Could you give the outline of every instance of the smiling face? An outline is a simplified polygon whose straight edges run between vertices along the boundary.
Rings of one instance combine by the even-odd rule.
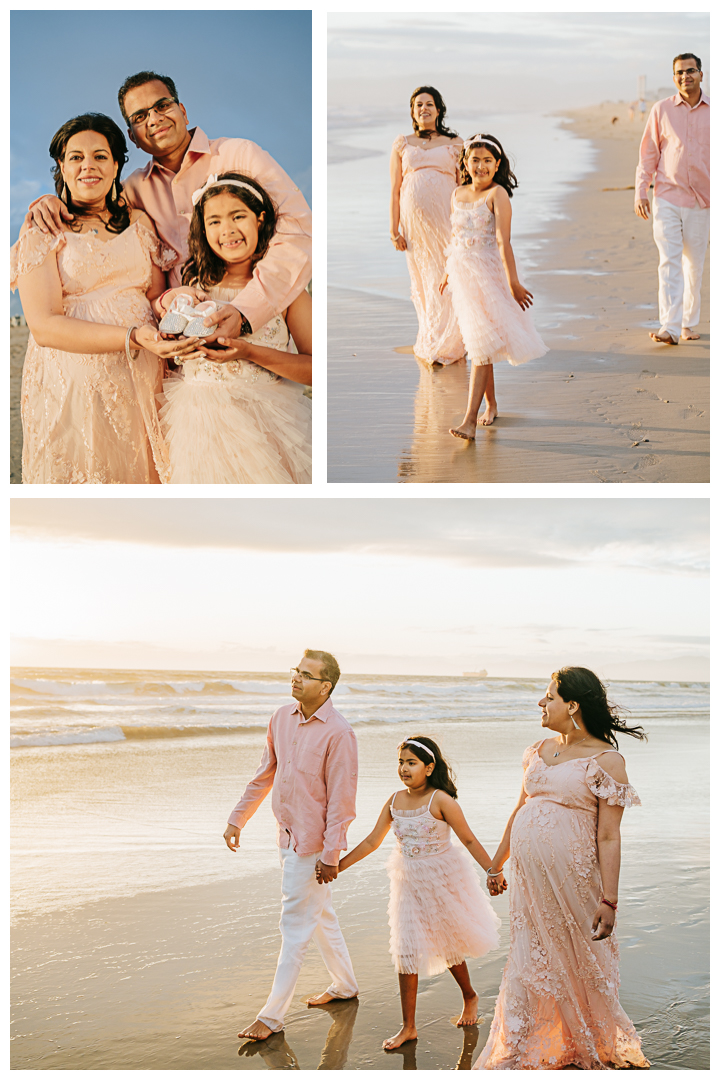
[[[418,758],[411,748],[400,748],[398,758],[398,775],[409,791],[421,793],[427,785],[427,779],[431,774],[434,768],[434,763],[427,765]]]
[[[545,696],[537,703],[542,710],[542,726],[566,735],[573,731],[579,719],[577,702],[565,702],[561,697],[558,691],[557,683],[553,680],[549,684]],[[575,715],[575,724],[571,717]]]
[[[494,157],[491,151],[484,147],[475,147],[470,150],[466,159],[466,168],[476,189],[483,190],[492,184],[496,173],[499,167],[500,161]]]
[[[691,58],[686,60],[676,60],[674,67],[674,82],[683,95],[692,96],[700,91],[703,75],[695,60]]]
[[[173,101],[170,92],[163,82],[156,79],[128,91],[124,100],[125,113],[128,118],[128,134],[132,142],[147,153],[160,158],[165,157],[181,147],[188,137],[188,119],[184,106]]]
[[[89,130],[73,135],[68,141],[63,159],[60,163],[62,174],[72,199],[78,206],[105,205],[105,199],[110,190],[119,167],[113,159],[108,140],[101,134]]]
[[[414,119],[420,128],[424,130],[436,130],[438,114],[438,110],[432,95],[425,93],[421,93],[415,99],[413,105],[412,114]]]
[[[248,265],[258,246],[259,225],[264,221],[264,211],[258,216],[237,197],[227,192],[222,192],[205,200],[203,207],[203,217],[207,242],[213,252],[227,265],[239,270],[244,262]],[[318,663],[318,661],[306,661],[306,663]]]

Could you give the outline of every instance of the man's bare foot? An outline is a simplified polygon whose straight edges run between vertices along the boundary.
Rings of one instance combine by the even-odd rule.
[[[683,327],[681,336],[683,340],[697,340],[700,338],[700,334],[694,330],[689,328]]]
[[[449,429],[449,433],[454,436],[469,441],[473,441],[476,436],[476,424],[465,422],[457,428],[453,428]]]
[[[323,1005],[334,1001],[343,1000],[351,1000],[348,998],[340,998],[326,991],[311,998],[306,999],[306,1003],[308,1007]],[[357,994],[353,996],[357,997]]]
[[[456,1023],[456,1026],[469,1026],[477,1023],[478,1015],[478,994],[473,994],[471,998],[464,999],[464,1004],[463,1011]]]
[[[413,1024],[412,1026],[403,1026],[399,1032],[394,1036],[383,1041],[383,1049],[388,1050],[392,1050],[396,1049],[407,1042],[417,1039],[417,1032],[416,1028]]]
[[[260,1041],[267,1039],[274,1031],[260,1020],[257,1020],[237,1034],[239,1038],[245,1038]]]
[[[482,426],[490,426],[497,417],[498,416],[497,405],[488,405],[478,423]]]
[[[659,343],[674,345],[678,345],[678,340],[672,337],[668,331],[662,331],[661,333],[653,332],[649,332],[649,337]]]

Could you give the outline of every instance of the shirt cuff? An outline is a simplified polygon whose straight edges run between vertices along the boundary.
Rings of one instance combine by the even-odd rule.
[[[325,865],[334,867],[338,866],[340,858],[340,849],[336,849],[330,851],[323,849],[321,860]]]

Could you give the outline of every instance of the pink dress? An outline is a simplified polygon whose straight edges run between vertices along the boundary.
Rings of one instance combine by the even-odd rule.
[[[460,963],[467,957],[479,957],[499,946],[498,930],[500,923],[487,895],[483,893],[471,858],[465,850],[450,842],[450,825],[433,817],[429,809],[435,792],[427,804],[414,810],[402,811],[391,805],[392,826],[398,842],[388,862],[390,881],[389,919],[390,927],[390,951],[398,973],[432,976]]]
[[[650,1067],[641,1050],[641,1039],[619,1003],[619,950],[615,932],[602,941],[591,941],[591,923],[602,895],[596,840],[598,799],[627,808],[641,803],[633,787],[617,783],[598,765],[597,755],[548,766],[537,753],[542,741],[526,749],[523,760],[526,801],[514,819],[511,836],[510,948],[488,1040],[474,1069],[563,1069],[572,1064],[581,1069]]]
[[[157,484],[169,476],[167,454],[159,428],[155,396],[161,390],[163,363],[157,356],[141,349],[130,364],[125,353],[76,354],[38,345],[30,334],[23,370],[21,404],[23,432],[22,478],[24,484]],[[156,322],[146,294],[152,282],[152,264],[165,270],[177,256],[139,222],[108,240],[100,240],[95,233],[62,232],[57,238],[31,227],[11,249],[11,286],[17,287],[18,278],[41,265],[49,257],[56,258],[62,287],[63,312],[66,316],[89,322],[129,327]]]
[[[400,228],[407,242],[407,261],[411,282],[411,296],[420,326],[413,351],[417,357],[429,363],[449,364],[464,358],[465,350],[447,290],[442,296],[438,290],[445,274],[445,249],[450,238],[450,201],[457,182],[456,173],[458,149],[452,144],[420,146],[410,144],[405,136],[398,136],[392,147],[401,157],[403,178],[400,193]]]
[[[521,308],[512,296],[498,248],[494,213],[481,201],[470,204],[458,202],[452,195],[452,237],[447,249],[448,288],[467,353],[473,365],[480,366],[504,360],[515,366],[540,357],[549,351],[535,329],[530,312]]]

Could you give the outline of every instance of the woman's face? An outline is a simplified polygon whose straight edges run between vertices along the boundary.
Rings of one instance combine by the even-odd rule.
[[[221,192],[205,201],[203,208],[205,231],[208,243],[213,252],[225,263],[236,266],[251,259],[257,248],[260,223],[264,220],[264,211],[258,216],[238,198],[226,192]]]
[[[88,205],[98,203],[103,205],[118,171],[118,163],[113,160],[109,144],[104,135],[93,131],[85,131],[72,136],[67,144],[61,166],[62,174],[73,201],[79,205]]]
[[[429,776],[433,771],[434,763],[427,765],[418,758],[410,748],[400,748],[399,756],[398,774],[401,780],[409,790],[423,789]]]
[[[413,106],[413,116],[419,127],[423,129],[432,130],[436,129],[438,114],[438,110],[433,99],[432,95],[423,93],[416,97]]]
[[[537,703],[542,711],[542,726],[551,730],[566,734],[574,730],[575,726],[571,718],[569,704],[575,703],[567,703],[561,698],[555,680],[549,683],[545,696]]]
[[[499,162],[488,149],[482,147],[471,149],[466,160],[466,167],[469,174],[477,186],[489,186],[492,182],[499,166]]]

